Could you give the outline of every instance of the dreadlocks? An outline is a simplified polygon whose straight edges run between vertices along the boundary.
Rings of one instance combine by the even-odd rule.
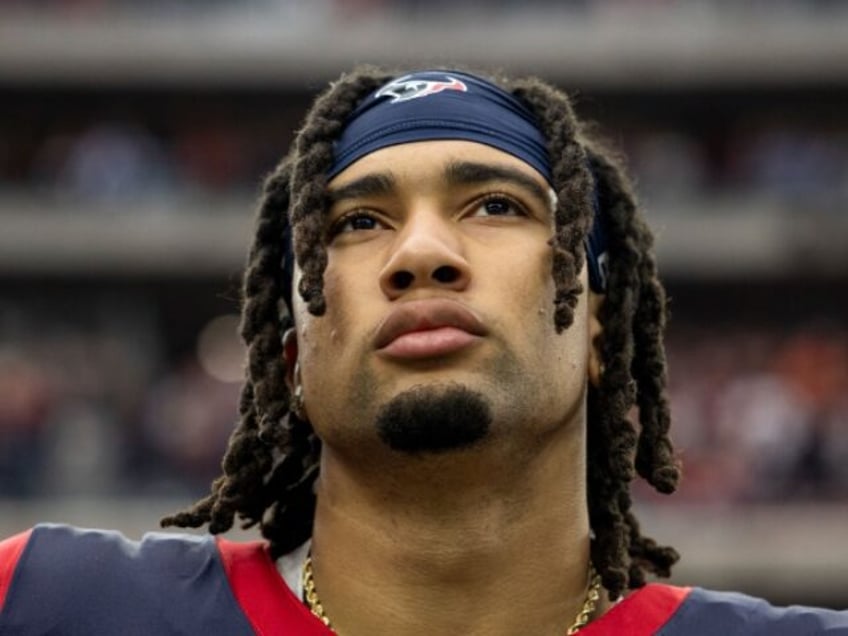
[[[613,600],[626,589],[643,586],[647,571],[665,577],[678,557],[673,549],[660,546],[642,534],[631,508],[630,485],[636,472],[660,492],[669,493],[675,490],[679,475],[669,437],[669,410],[665,394],[666,366],[662,342],[666,307],[653,256],[651,233],[639,214],[626,178],[614,159],[580,125],[565,94],[536,79],[512,83],[500,82],[533,111],[547,140],[557,201],[553,239],[554,321],[559,333],[569,327],[582,286],[578,277],[585,258],[584,240],[593,219],[593,197],[597,197],[607,225],[609,248],[608,288],[601,308],[603,376],[599,388],[590,390],[588,410],[588,503],[593,534],[592,560]],[[313,486],[318,470],[320,444],[310,424],[292,413],[282,352],[282,335],[293,323],[282,302],[289,287],[281,268],[289,232],[293,233],[295,256],[302,273],[298,291],[313,315],[324,314],[323,275],[328,260],[323,238],[327,177],[334,145],[350,113],[365,96],[395,76],[367,68],[342,77],[317,99],[295,141],[293,149],[266,181],[257,216],[256,232],[244,275],[241,333],[248,350],[246,379],[239,406],[240,420],[223,459],[223,474],[212,483],[211,493],[188,510],[162,520],[164,526],[198,527],[207,524],[211,533],[227,532],[239,516],[245,529],[258,524],[275,558],[296,548],[311,536],[315,501]],[[633,406],[638,407],[638,428],[629,417]]]

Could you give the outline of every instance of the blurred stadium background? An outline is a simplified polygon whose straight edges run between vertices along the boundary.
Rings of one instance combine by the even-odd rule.
[[[667,500],[640,489],[639,508],[651,533],[684,552],[676,581],[749,591],[779,601],[848,606],[848,32],[848,3],[837,0],[482,0],[462,2],[399,0],[0,0],[0,534],[7,535],[42,519],[119,528],[134,537],[156,526],[158,518],[202,494],[214,473],[234,417],[243,352],[235,338],[238,282],[259,183],[287,146],[314,91],[355,62],[418,66],[454,62],[538,74],[572,91],[581,115],[595,120],[626,153],[659,242],[659,257],[671,298],[670,353],[675,432],[686,472],[680,493]]]

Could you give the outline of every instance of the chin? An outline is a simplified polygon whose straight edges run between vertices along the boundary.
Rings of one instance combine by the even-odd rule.
[[[380,440],[391,449],[412,455],[445,453],[471,447],[482,442],[488,437],[492,424],[492,410],[488,401],[482,394],[460,384],[450,384],[435,386],[416,386],[397,395],[381,407],[376,415],[375,424]]]

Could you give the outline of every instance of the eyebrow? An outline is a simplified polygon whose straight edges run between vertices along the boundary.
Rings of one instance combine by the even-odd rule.
[[[342,200],[358,198],[364,198],[376,196],[383,196],[389,194],[395,190],[396,184],[395,180],[391,173],[386,172],[384,173],[375,173],[366,175],[340,187],[331,189],[327,194],[331,205]]]
[[[466,161],[452,161],[445,168],[444,177],[450,186],[463,186],[478,185],[498,181],[506,181],[525,189],[547,207],[551,205],[550,193],[534,179],[518,169],[507,166]],[[330,205],[343,200],[388,195],[396,190],[396,181],[391,172],[380,172],[366,175],[340,187],[329,190],[327,194]]]
[[[528,191],[548,208],[552,204],[548,191],[530,176],[519,170],[511,167],[501,165],[463,161],[455,161],[448,164],[444,174],[450,185],[476,185],[496,181],[503,181],[510,182]]]

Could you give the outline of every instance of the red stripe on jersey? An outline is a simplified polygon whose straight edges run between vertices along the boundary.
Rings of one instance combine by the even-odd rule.
[[[580,631],[581,636],[606,636],[610,634],[626,634],[630,636],[652,636],[675,614],[692,589],[687,587],[678,587],[661,584],[648,584],[632,593],[612,607],[606,614],[590,623]]]
[[[261,636],[332,636],[333,632],[327,629],[290,590],[279,573],[268,553],[266,543],[236,543],[218,538],[217,543],[229,582],[239,604],[256,632]],[[654,584],[648,584],[612,607],[606,614],[592,622],[581,630],[581,636],[607,636],[611,634],[626,634],[630,636],[653,636],[674,614],[690,593],[691,588]]]
[[[28,530],[0,542],[0,611],[2,611],[18,561],[29,540],[32,530]]]
[[[255,631],[259,636],[333,636],[333,632],[326,628],[291,591],[278,571],[268,552],[266,543],[261,542],[239,543],[217,538],[216,543],[232,590],[238,602]]]

